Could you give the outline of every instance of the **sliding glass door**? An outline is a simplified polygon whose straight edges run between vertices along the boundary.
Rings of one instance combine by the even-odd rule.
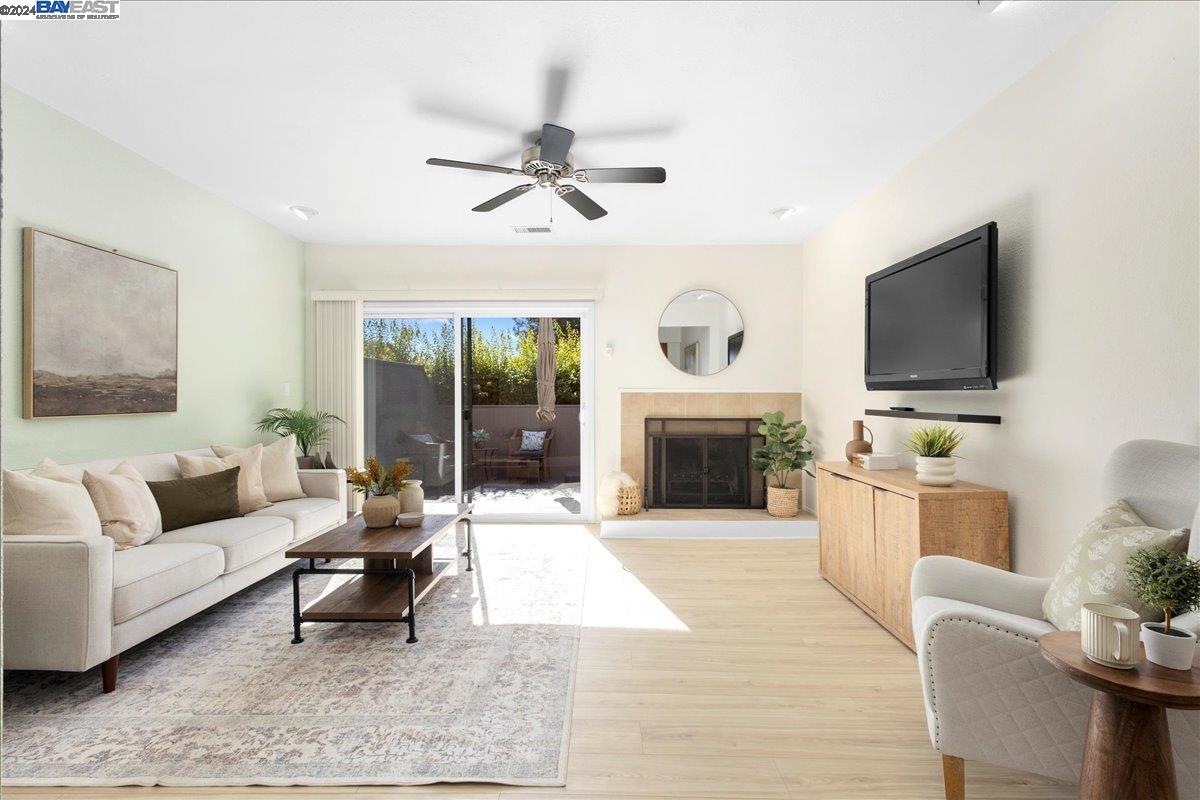
[[[427,499],[465,499],[475,503],[477,518],[517,520],[592,519],[592,437],[588,416],[591,392],[591,304],[367,304],[364,313],[364,349],[365,453],[389,464],[399,457],[414,464],[414,476],[423,481]]]

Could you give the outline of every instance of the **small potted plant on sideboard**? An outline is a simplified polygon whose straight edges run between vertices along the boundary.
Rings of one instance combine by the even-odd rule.
[[[788,488],[788,480],[795,471],[804,469],[814,456],[805,437],[807,432],[806,426],[800,421],[786,421],[782,411],[764,413],[758,432],[765,437],[765,444],[753,452],[752,461],[754,468],[762,472],[767,478],[767,510],[770,515],[778,517],[793,517],[799,514],[799,488]]]
[[[914,429],[905,444],[906,448],[916,456],[916,480],[922,484],[936,486],[949,486],[954,484],[956,479],[956,463],[954,453],[966,437],[961,432],[946,425],[936,424]]]
[[[1191,632],[1172,627],[1172,618],[1200,607],[1200,561],[1190,559],[1186,553],[1174,553],[1163,546],[1140,550],[1128,558],[1126,569],[1131,588],[1146,605],[1164,612],[1164,622],[1142,622],[1142,640],[1145,645],[1147,660],[1170,669],[1189,670],[1193,664],[1196,652],[1197,636]]]

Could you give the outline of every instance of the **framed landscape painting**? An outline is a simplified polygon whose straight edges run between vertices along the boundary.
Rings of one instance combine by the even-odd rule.
[[[169,412],[177,411],[178,273],[174,270],[33,228],[23,229],[24,316],[24,418],[36,418]]]

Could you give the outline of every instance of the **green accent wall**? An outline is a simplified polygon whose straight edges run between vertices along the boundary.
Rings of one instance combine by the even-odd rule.
[[[262,440],[253,423],[272,405],[300,405],[304,386],[304,245],[255,216],[170,173],[76,121],[6,85],[2,87],[3,216],[0,228],[0,413],[0,458],[7,469],[29,468],[46,455],[62,463],[186,449],[221,443],[239,445]],[[166,265],[179,272],[178,412],[173,413],[33,420],[22,419],[22,228],[36,227]]]

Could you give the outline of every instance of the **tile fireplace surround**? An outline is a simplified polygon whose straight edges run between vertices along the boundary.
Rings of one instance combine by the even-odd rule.
[[[645,418],[650,417],[693,418],[742,418],[759,417],[767,411],[783,411],[788,420],[801,417],[801,393],[754,392],[677,392],[621,391],[621,442],[620,449],[621,469],[644,485]]]

